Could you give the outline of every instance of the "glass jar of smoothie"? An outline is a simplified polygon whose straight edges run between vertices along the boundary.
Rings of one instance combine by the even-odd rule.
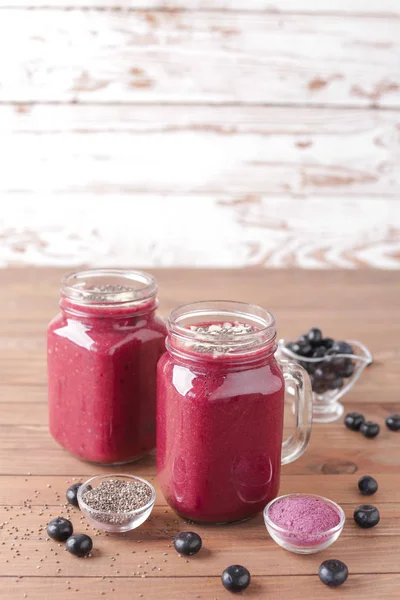
[[[274,316],[260,307],[243,303],[215,301],[194,303],[173,310],[168,321],[167,351],[158,362],[157,387],[157,469],[160,486],[169,505],[183,517],[194,521],[220,523],[242,520],[257,514],[278,494],[281,464],[292,462],[303,454],[307,446],[311,429],[312,407],[312,394],[310,380],[305,370],[295,363],[283,362],[279,366],[274,357],[276,333]],[[284,413],[285,382],[288,390],[295,423],[293,433],[282,445]]]
[[[156,316],[157,301],[156,297],[157,287],[155,279],[147,273],[121,270],[98,269],[70,274],[62,282],[60,306],[61,312],[49,323],[47,337],[49,408],[50,432],[57,442],[73,454],[85,460],[103,464],[120,464],[137,460],[155,447],[156,375],[157,361],[165,350],[166,327],[162,319]]]

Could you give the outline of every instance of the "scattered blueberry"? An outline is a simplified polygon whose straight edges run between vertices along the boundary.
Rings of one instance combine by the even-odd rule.
[[[77,493],[79,488],[82,484],[83,483],[78,483],[74,484],[69,487],[68,488],[66,492],[66,498],[68,502],[69,503],[77,507],[78,507]]]
[[[311,328],[307,335],[308,339],[312,346],[317,346],[321,343],[322,339],[322,333],[320,329],[318,328]]]
[[[337,341],[335,342],[334,342],[331,348],[331,350],[339,354],[353,354],[353,349],[351,345],[344,341]]]
[[[386,424],[389,429],[393,431],[399,431],[400,429],[400,414],[395,414],[388,416],[386,419]]]
[[[330,559],[323,562],[320,566],[318,572],[319,577],[322,583],[328,586],[333,588],[337,587],[341,585],[347,580],[348,576],[348,569],[345,563],[339,560],[334,559]]]
[[[73,533],[73,525],[69,520],[59,517],[52,520],[48,523],[47,530],[48,536],[53,539],[60,542],[66,541]]]
[[[354,519],[357,524],[362,528],[371,528],[375,526],[379,523],[380,519],[380,515],[378,510],[375,506],[371,505],[360,505],[354,512]]]
[[[357,412],[352,412],[354,413],[349,413],[345,416],[345,420],[344,420],[346,427],[354,431],[360,430],[361,425],[365,422],[365,417],[361,414]]]
[[[250,573],[245,567],[238,565],[233,565],[226,568],[223,572],[221,577],[223,585],[228,591],[235,592],[239,592],[245,590],[249,586],[251,579]]]
[[[372,438],[376,437],[379,433],[380,431],[380,427],[378,424],[371,421],[367,421],[363,423],[362,423],[360,427],[360,431],[364,436],[368,438]]]
[[[78,557],[83,557],[88,555],[91,551],[93,547],[93,543],[91,538],[85,534],[75,534],[68,538],[66,543],[66,547],[67,551],[74,555]]]
[[[182,532],[177,535],[174,540],[174,546],[177,552],[184,555],[193,555],[197,553],[201,549],[202,545],[202,540],[200,536],[196,533],[192,532]]]
[[[361,478],[358,483],[358,487],[360,491],[363,495],[367,496],[375,494],[378,489],[378,484],[376,480],[372,477],[367,475]]]

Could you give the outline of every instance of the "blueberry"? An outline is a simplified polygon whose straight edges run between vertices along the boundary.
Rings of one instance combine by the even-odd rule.
[[[349,413],[345,416],[345,420],[344,420],[346,427],[354,431],[360,430],[361,425],[365,422],[365,417],[361,414],[357,412],[352,412],[354,413]]]
[[[379,433],[380,431],[380,427],[378,424],[371,421],[367,421],[361,424],[360,431],[364,436],[368,438],[372,438],[376,437]]]
[[[335,378],[330,381],[329,380],[328,389],[333,390],[341,389],[342,388],[344,383],[342,377],[338,376],[335,377]]]
[[[360,491],[363,495],[367,496],[375,494],[378,489],[378,484],[376,480],[372,477],[367,475],[361,478],[358,483],[358,487]]]
[[[321,330],[318,328],[311,328],[307,335],[308,339],[311,344],[311,345],[316,346],[320,345],[323,338]]]
[[[297,361],[300,366],[301,366],[311,375],[313,374],[316,368],[316,363],[303,361]]]
[[[323,562],[320,566],[318,572],[319,577],[322,583],[328,586],[333,588],[337,587],[341,585],[347,580],[348,576],[348,569],[345,563],[339,560],[334,559],[330,559]]]
[[[354,519],[357,524],[362,528],[371,528],[375,526],[379,523],[380,519],[380,515],[378,510],[375,506],[371,505],[360,505],[354,512]]]
[[[93,543],[91,538],[85,534],[75,534],[68,538],[66,543],[66,547],[67,551],[74,555],[78,557],[83,557],[88,555],[91,551],[93,547]]]
[[[354,372],[355,368],[354,363],[350,360],[352,359],[345,359],[343,360],[348,361],[343,365],[343,369],[341,369],[340,373],[339,373],[341,377],[348,378],[352,376]]]
[[[202,545],[202,540],[200,536],[196,533],[192,532],[182,532],[177,535],[174,540],[174,546],[177,552],[184,555],[193,555],[197,553],[201,549]]]
[[[400,429],[400,414],[395,414],[388,416],[386,419],[386,425],[390,430],[395,431],[399,431]]]
[[[315,373],[313,376],[312,374],[310,378],[311,380],[312,390],[317,394],[322,394],[328,390],[326,382],[322,379],[317,377],[315,377]]]
[[[326,368],[326,365],[321,365],[316,368],[316,369],[314,373],[316,379],[322,380],[325,383],[326,389],[331,389],[331,386],[336,377],[335,373],[329,370],[329,368]]]
[[[313,351],[312,347],[309,343],[301,344],[297,344],[297,343],[293,345],[296,347],[296,350],[293,349],[294,352],[300,356],[307,357],[311,356]]]
[[[312,355],[313,358],[320,358],[324,357],[327,351],[326,347],[320,346],[316,348],[315,348]]]
[[[233,565],[226,568],[223,572],[221,577],[223,585],[228,591],[235,592],[239,592],[245,590],[249,586],[251,579],[250,573],[245,567],[238,565]]]
[[[66,498],[68,502],[69,503],[77,507],[78,507],[77,493],[79,488],[82,484],[83,483],[78,483],[74,484],[69,487],[68,488],[66,492]]]
[[[299,353],[301,349],[301,344],[297,342],[294,342],[287,344],[287,346],[286,346],[289,350],[295,354],[299,354]]]
[[[47,530],[48,536],[53,539],[60,542],[66,541],[73,533],[73,528],[72,524],[69,520],[59,517],[52,520],[48,523]]]
[[[327,351],[326,358],[326,367],[338,375],[343,376],[344,371],[347,369],[348,365],[350,359],[343,357],[337,357],[336,353],[331,349]]]
[[[337,353],[340,354],[353,354],[353,349],[351,345],[344,341],[336,341],[338,342],[334,342],[331,348],[332,351]]]
[[[334,340],[331,338],[323,338],[321,342],[322,346],[323,346],[327,349],[333,348],[332,347],[334,343]]]
[[[316,379],[324,380],[325,378],[325,372],[324,370],[318,362],[317,365],[314,371],[314,375]]]

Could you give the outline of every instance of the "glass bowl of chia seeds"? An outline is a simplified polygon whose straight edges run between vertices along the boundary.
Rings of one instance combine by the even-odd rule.
[[[155,504],[156,494],[154,487],[147,480],[131,475],[118,474],[114,475],[100,475],[91,478],[80,486],[77,496],[79,507],[90,523],[97,528],[110,533],[122,533],[135,529],[145,522],[150,515]]]

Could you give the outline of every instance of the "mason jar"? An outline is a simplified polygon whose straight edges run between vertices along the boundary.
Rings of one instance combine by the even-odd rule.
[[[60,312],[48,325],[47,340],[49,413],[50,433],[59,444],[76,456],[88,461],[105,464],[120,464],[137,460],[155,447],[156,379],[156,364],[165,349],[166,328],[163,320],[156,315],[157,303],[157,285],[153,276],[143,272],[123,270],[97,269],[73,273],[62,279]]]
[[[281,465],[297,459],[306,449],[310,435],[312,411],[312,395],[309,377],[302,367],[294,363],[275,361],[276,327],[273,315],[260,307],[243,303],[210,301],[190,304],[174,310],[168,320],[167,352],[159,360],[157,384],[157,470],[159,483],[168,503],[178,514],[193,521],[221,523],[246,519],[258,513],[278,494]],[[284,413],[285,383],[288,388],[295,424],[293,433],[282,445]]]

